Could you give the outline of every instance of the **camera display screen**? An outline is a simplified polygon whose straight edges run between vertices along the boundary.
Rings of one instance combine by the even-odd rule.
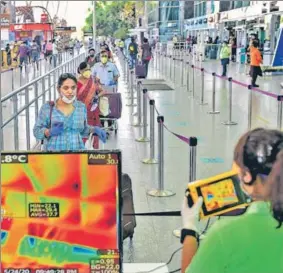
[[[239,201],[234,185],[233,181],[230,179],[226,179],[220,182],[201,187],[202,197],[203,195],[205,205],[208,212],[214,211],[216,210],[239,202]]]

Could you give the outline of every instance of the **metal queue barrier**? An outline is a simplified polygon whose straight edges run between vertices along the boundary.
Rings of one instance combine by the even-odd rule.
[[[206,113],[211,114],[219,114],[220,110],[216,110],[216,97],[218,93],[216,90],[216,77],[223,81],[227,82],[228,86],[227,102],[228,106],[228,115],[226,120],[221,123],[226,126],[237,125],[237,121],[233,121],[233,102],[232,98],[233,88],[234,84],[244,87],[248,93],[248,120],[247,129],[252,129],[252,120],[253,106],[252,102],[254,93],[258,93],[275,99],[277,102],[277,129],[281,131],[282,125],[283,108],[282,103],[283,99],[281,95],[274,94],[257,88],[255,88],[250,85],[237,81],[230,77],[224,77],[214,72],[207,71],[203,66],[202,60],[197,58],[197,54],[194,52],[190,52],[186,49],[178,50],[173,48],[170,52],[166,51],[156,51],[155,54],[157,69],[162,75],[173,83],[175,87],[180,87],[184,86],[190,98],[197,99],[199,104],[204,106],[209,104],[205,102],[206,91],[205,93],[205,83],[212,75],[212,83],[211,102],[212,100],[211,110]],[[196,84],[200,78],[200,89],[196,89]]]
[[[4,136],[6,128],[10,133],[9,135],[13,140],[14,144],[12,150],[30,150],[31,146],[31,126],[30,121],[32,117],[37,118],[39,111],[39,106],[49,100],[55,100],[57,96],[57,80],[60,74],[68,72],[75,74],[77,73],[77,68],[81,62],[85,60],[86,57],[85,52],[71,59],[64,62],[64,63],[49,71],[45,74],[34,79],[24,85],[1,98],[0,113],[0,124],[1,128],[0,145],[1,150],[5,150],[6,148]],[[25,113],[25,125],[24,127],[25,131],[21,133],[25,135],[25,144],[23,148],[20,144],[19,131],[19,119],[22,113]],[[34,107],[34,115],[31,114],[32,107]],[[13,129],[9,128],[11,123],[13,123]],[[2,107],[5,104],[11,107]]]

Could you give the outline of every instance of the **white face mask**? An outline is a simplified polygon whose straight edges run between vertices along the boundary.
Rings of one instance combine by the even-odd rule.
[[[76,100],[76,96],[75,96],[71,99],[69,99],[61,93],[62,101],[67,104],[71,104]]]

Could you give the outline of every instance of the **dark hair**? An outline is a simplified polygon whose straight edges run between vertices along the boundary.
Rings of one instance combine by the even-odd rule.
[[[254,40],[252,43],[252,44],[256,49],[259,45],[258,41]]]
[[[144,43],[147,43],[148,41],[147,37],[146,39],[145,37],[143,40]]]
[[[87,68],[88,66],[87,62],[83,61],[85,62],[80,63],[79,67],[78,67],[77,71],[80,75],[80,71],[81,71]]]
[[[135,42],[135,38],[133,37],[131,37],[131,42],[134,43]]]
[[[77,78],[75,77],[76,76],[70,73],[64,73],[60,75],[57,83],[57,87],[60,88],[67,79],[71,79],[72,80],[77,84]]]
[[[266,175],[267,177],[264,182],[270,189],[270,200],[274,218],[279,222],[279,227],[281,227],[283,220],[283,133],[276,130],[269,130],[261,128],[257,128],[243,135],[238,142],[234,151],[234,160],[240,168],[242,172],[249,171],[253,179],[248,183],[245,184],[252,185],[255,181],[258,174]]]
[[[93,48],[89,49],[88,53],[89,52],[90,53],[92,51],[96,52],[95,51],[95,50],[96,49]]]

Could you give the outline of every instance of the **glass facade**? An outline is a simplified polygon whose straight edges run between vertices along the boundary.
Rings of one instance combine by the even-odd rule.
[[[194,1],[194,17],[198,17],[205,16],[206,14],[206,9],[207,1]]]
[[[234,9],[250,6],[250,2],[252,1],[220,1],[220,12],[227,11]]]

